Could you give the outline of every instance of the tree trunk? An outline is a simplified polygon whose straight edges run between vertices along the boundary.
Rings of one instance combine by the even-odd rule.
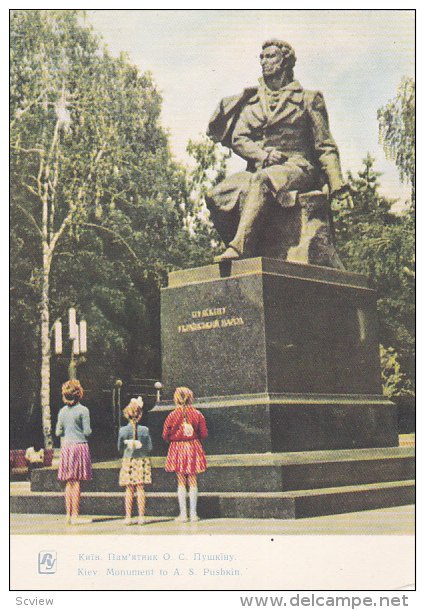
[[[48,244],[44,242],[43,247],[43,269],[42,284],[41,307],[41,380],[40,397],[42,417],[42,423],[45,448],[53,448],[51,416],[50,401],[50,357],[51,353],[50,348],[49,307],[49,293],[50,265],[51,259]]]

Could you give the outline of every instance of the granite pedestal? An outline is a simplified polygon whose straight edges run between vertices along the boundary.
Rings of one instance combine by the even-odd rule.
[[[210,436],[205,445],[207,452],[213,454],[280,452],[396,446],[397,442],[396,406],[381,395],[375,291],[370,288],[364,276],[339,270],[262,258],[252,258],[170,273],[168,287],[162,290],[161,309],[163,383],[165,400],[149,413],[149,425],[155,437],[159,438],[163,422],[171,407],[173,388],[182,385],[191,387],[208,421]],[[157,442],[156,453],[163,454],[167,447]]]

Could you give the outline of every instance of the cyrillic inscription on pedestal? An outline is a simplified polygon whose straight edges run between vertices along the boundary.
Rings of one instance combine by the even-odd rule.
[[[364,277],[345,272],[268,259],[257,258],[231,262],[227,277],[221,277],[218,265],[193,270],[193,276],[189,270],[175,273],[170,279],[170,286],[162,291],[161,314],[163,366],[163,380],[167,396],[178,385],[189,385],[198,397],[267,393],[381,394],[374,291],[367,287]]]

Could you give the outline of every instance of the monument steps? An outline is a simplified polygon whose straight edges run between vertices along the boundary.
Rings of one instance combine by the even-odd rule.
[[[208,456],[208,470],[198,478],[200,491],[211,492],[281,492],[295,490],[316,489],[351,485],[356,485],[408,480],[414,478],[414,448],[409,447],[307,452],[298,452],[278,454],[244,454],[227,456],[223,455]],[[94,464],[92,481],[83,484],[86,491],[120,491],[118,480],[120,460]],[[148,487],[151,492],[175,492],[175,476],[164,471],[165,458],[152,457],[152,484]],[[62,491],[62,485],[57,479],[56,468],[33,470],[31,482],[31,491]]]
[[[261,518],[294,519],[412,504],[414,500],[414,480],[386,482],[370,484],[281,492],[200,492],[198,502],[198,512],[201,518]],[[34,492],[29,490],[29,485],[16,484],[12,486],[11,511],[15,513],[38,514],[60,514],[64,512],[64,501],[63,494],[58,492]],[[123,492],[87,492],[82,495],[81,510],[82,514],[112,516],[121,515],[123,511]],[[177,500],[175,492],[147,492],[146,516],[175,516],[177,512]]]
[[[208,471],[199,477],[199,515],[204,518],[267,518],[292,519],[404,505],[414,503],[414,447],[394,447],[390,448],[258,454],[220,455],[208,456]],[[64,513],[63,485],[57,480],[57,468],[33,470],[31,483],[16,483],[12,485],[11,511],[21,513]],[[83,483],[81,512],[92,515],[121,515],[123,510],[123,490],[118,485],[119,459],[108,462],[94,464],[92,482]],[[177,505],[174,474],[164,471],[164,457],[152,457],[153,483],[147,487],[147,515],[170,517],[176,515]]]

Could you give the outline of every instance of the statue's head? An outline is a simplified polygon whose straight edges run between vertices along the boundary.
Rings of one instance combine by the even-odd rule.
[[[264,78],[277,76],[287,72],[292,80],[293,78],[293,70],[296,60],[295,52],[291,45],[284,41],[276,39],[270,39],[263,43],[260,59],[263,74]]]

